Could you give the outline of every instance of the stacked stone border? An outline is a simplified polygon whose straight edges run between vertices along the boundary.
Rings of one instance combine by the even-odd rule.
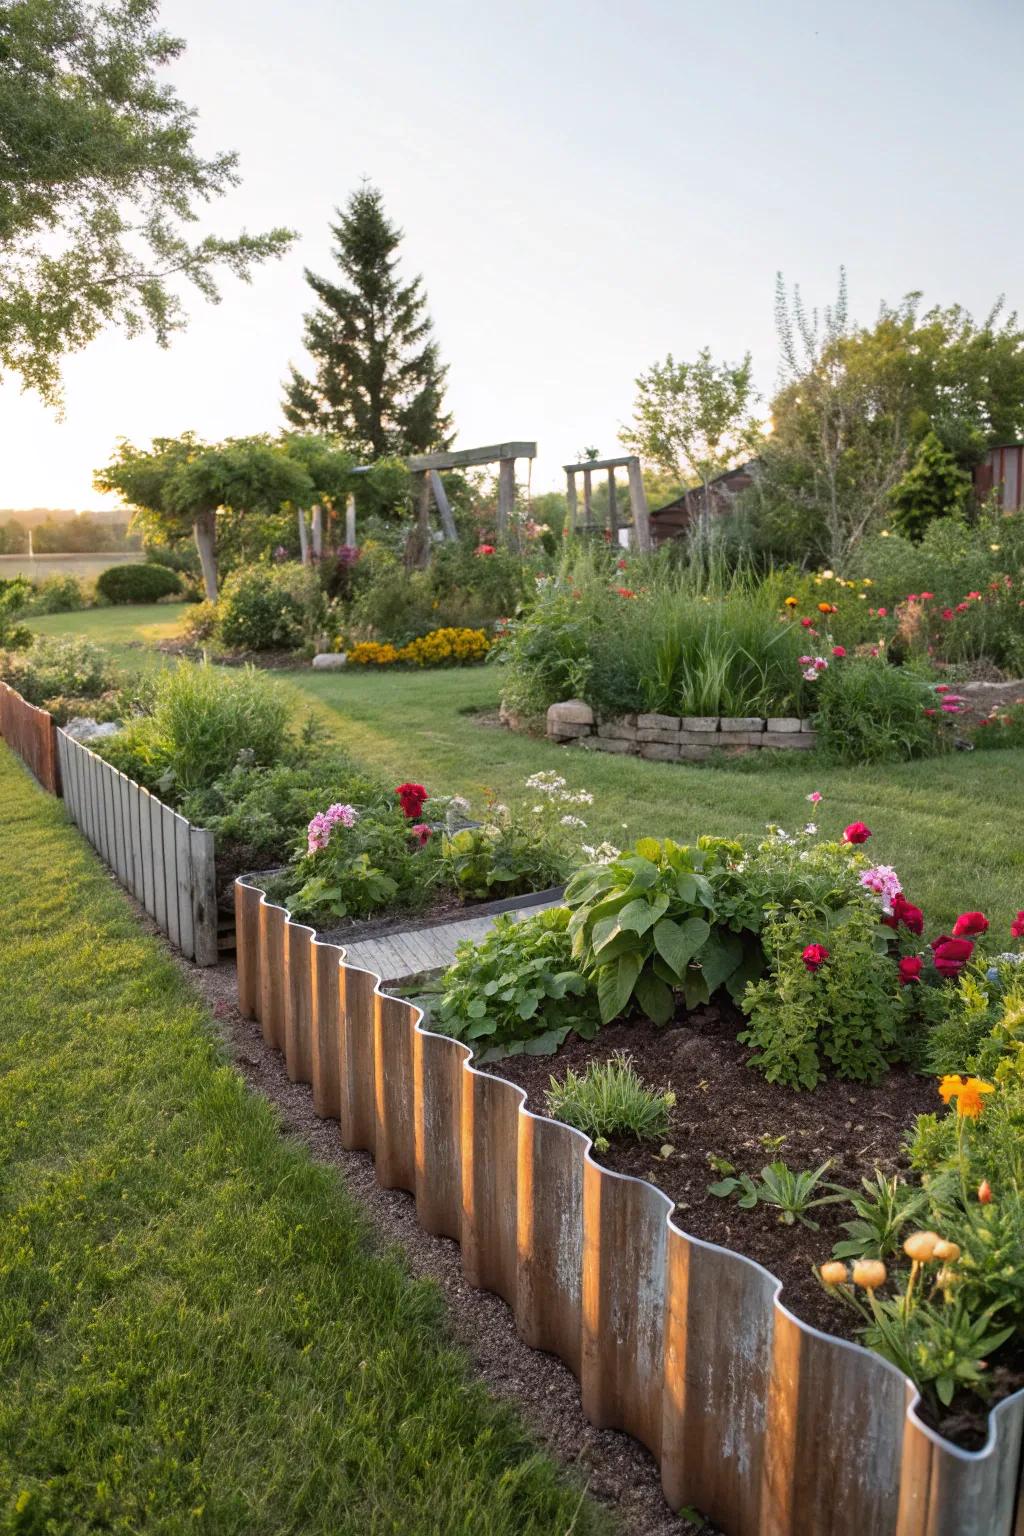
[[[565,744],[573,743],[590,750],[637,756],[654,761],[703,761],[715,751],[745,749],[812,750],[817,742],[811,722],[794,717],[685,717],[656,713],[633,713],[611,721],[598,721],[591,706],[581,700],[568,700],[550,705],[546,719],[547,738]]]

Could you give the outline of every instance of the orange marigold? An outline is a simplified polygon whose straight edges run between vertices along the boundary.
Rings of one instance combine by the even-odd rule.
[[[946,1074],[941,1080],[938,1091],[944,1102],[948,1105],[952,1099],[956,1099],[957,1115],[973,1118],[979,1118],[984,1107],[983,1096],[995,1092],[993,1085],[973,1076],[965,1077],[955,1074]]]

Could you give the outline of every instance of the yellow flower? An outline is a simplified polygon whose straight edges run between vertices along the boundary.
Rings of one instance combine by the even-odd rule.
[[[941,1240],[934,1231],[918,1231],[911,1234],[905,1241],[903,1245],[904,1251],[911,1260],[916,1263],[927,1263],[934,1257],[936,1248]]]
[[[885,1284],[887,1277],[886,1265],[880,1261],[860,1260],[853,1265],[852,1277],[854,1284],[858,1285],[867,1290],[872,1291]]]
[[[784,601],[786,607],[792,608],[798,606],[798,598],[794,596],[788,596]]]
[[[952,1099],[956,1098],[958,1115],[973,1118],[979,1118],[983,1109],[983,1096],[995,1092],[993,1085],[973,1076],[965,1078],[955,1074],[946,1074],[941,1080],[938,1091],[944,1102],[948,1105]]]
[[[822,1265],[820,1269],[820,1276],[823,1283],[830,1286],[846,1283],[848,1276],[847,1265],[841,1261],[831,1261]]]
[[[890,531],[886,529],[881,531],[881,537],[890,537]]]
[[[997,543],[993,543],[989,545],[992,552],[997,552],[1001,549],[1001,545]]]

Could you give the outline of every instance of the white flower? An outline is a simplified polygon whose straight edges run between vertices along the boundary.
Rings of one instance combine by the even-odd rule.
[[[493,806],[493,814],[500,817],[509,815],[509,809],[507,805],[500,803]]]
[[[572,793],[564,793],[558,797],[568,804],[585,805],[593,804],[594,797],[589,791],[579,791]]]
[[[466,814],[470,811],[470,805],[467,799],[460,796],[453,796],[449,802],[449,806],[451,810]]]
[[[816,823],[812,822],[808,822],[803,829],[805,834],[810,835],[816,834],[818,829]]]
[[[537,804],[532,807],[532,814],[541,814],[544,809],[543,805]]]
[[[571,814],[565,814],[560,819],[560,825],[573,828],[585,828],[587,824],[583,819]]]

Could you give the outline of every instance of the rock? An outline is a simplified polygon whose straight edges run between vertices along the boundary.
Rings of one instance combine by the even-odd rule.
[[[680,744],[678,751],[680,761],[695,762],[708,760],[716,749],[710,745]]]
[[[347,664],[347,652],[323,652],[315,655],[312,661],[312,667],[317,670],[333,670],[345,668]]]
[[[121,729],[120,723],[114,722],[99,723],[90,717],[75,717],[63,727],[67,735],[73,739],[81,742],[110,737],[119,733]]]
[[[641,731],[652,730],[678,732],[681,723],[679,717],[657,713],[639,713],[637,717],[637,725]]]
[[[787,735],[779,734],[768,739],[767,735],[761,739],[761,745],[764,750],[813,750],[816,745],[816,738],[813,732],[801,732]]]
[[[578,739],[578,745],[591,749],[616,754],[629,754],[634,752],[636,748],[636,741],[590,735]]]
[[[809,719],[802,719],[800,727],[802,733],[813,733],[815,728],[813,720]]]
[[[719,717],[682,717],[682,727],[685,731],[706,733],[711,732],[717,732],[719,728]]]
[[[639,747],[640,756],[648,760],[663,761],[678,761],[680,749],[678,745],[665,742],[642,742]]]
[[[547,721],[550,730],[551,722],[593,726],[595,717],[592,708],[585,701],[574,699],[551,704],[547,712]]]
[[[758,717],[722,717],[721,722],[721,729],[723,733],[734,733],[739,732],[746,733],[763,732],[765,728],[765,721]]]
[[[629,725],[620,721],[611,721],[600,725],[597,729],[597,735],[602,738],[630,742],[635,742],[638,738],[638,730],[636,726]]]
[[[777,717],[767,719],[767,732],[773,734],[786,734],[799,733],[801,729],[801,722],[799,718],[793,717]]]
[[[575,723],[564,721],[547,722],[547,738],[559,741],[565,741],[578,738],[588,737],[592,736],[592,727],[586,724]]]
[[[681,733],[671,730],[636,728],[635,739],[641,743],[657,743],[675,745],[679,742]]]

